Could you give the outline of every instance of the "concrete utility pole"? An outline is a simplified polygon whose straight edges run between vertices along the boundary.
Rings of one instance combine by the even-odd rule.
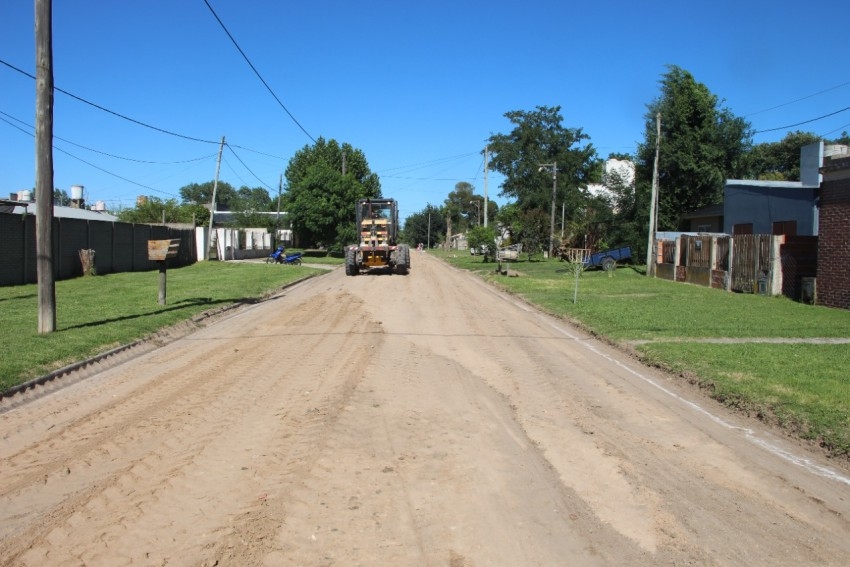
[[[539,164],[539,171],[551,168],[553,181],[551,210],[550,213],[550,228],[549,251],[548,253],[550,258],[553,256],[554,250],[554,238],[555,216],[556,201],[557,181],[557,163],[555,162],[549,164]]]
[[[216,209],[216,193],[220,170],[220,166],[225,140],[225,136],[222,136],[217,161],[210,211],[209,235],[205,252],[205,260],[210,260],[210,250],[212,245],[213,227],[214,214]]]
[[[55,280],[53,250],[53,201],[54,179],[52,142],[53,138],[53,94],[54,88],[53,73],[52,34],[52,0],[35,0],[36,78],[36,116],[35,139],[36,167],[36,244],[38,292],[38,334],[46,334],[54,332],[56,328]]]
[[[275,227],[276,232],[274,236],[275,236],[275,245],[278,245],[277,239],[279,234],[280,228],[280,210],[282,191],[282,182],[283,174],[280,174],[278,192],[277,207]]]
[[[658,175],[660,148],[661,126],[661,114],[659,111],[656,116],[656,150],[654,162],[651,196],[651,205],[648,231],[649,233],[648,239],[646,263],[647,267],[647,276],[655,276],[655,253],[654,248],[657,225],[658,187]]]
[[[488,225],[488,211],[489,207],[488,200],[488,146],[485,146],[484,155],[484,227],[486,228]]]

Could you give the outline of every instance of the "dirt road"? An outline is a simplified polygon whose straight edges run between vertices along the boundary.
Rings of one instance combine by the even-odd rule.
[[[104,369],[90,378],[0,413],[0,564],[17,566],[224,565],[421,565],[425,566],[630,565],[850,565],[850,477],[752,422],[742,422],[703,398],[558,321],[545,316],[426,255],[414,253],[410,276],[345,276],[341,269],[286,290],[281,296],[243,310],[154,351]]]

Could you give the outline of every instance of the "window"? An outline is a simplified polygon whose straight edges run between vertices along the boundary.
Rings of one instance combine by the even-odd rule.
[[[735,224],[733,227],[733,235],[738,235],[753,234],[753,223],[744,223],[742,224]]]
[[[797,236],[797,221],[778,221],[772,223],[772,235],[780,235]]]

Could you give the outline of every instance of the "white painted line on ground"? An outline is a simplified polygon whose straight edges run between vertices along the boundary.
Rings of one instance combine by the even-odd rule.
[[[618,366],[629,373],[661,391],[685,405],[709,418],[717,424],[728,429],[741,432],[748,441],[774,455],[806,470],[815,475],[845,484],[850,486],[850,478],[833,469],[818,464],[807,458],[796,455],[760,437],[751,429],[737,426],[730,423],[699,405],[678,395],[653,379],[599,350],[590,342],[570,332],[549,316],[512,297],[496,291],[481,280],[475,279],[478,284],[506,301],[527,312],[534,314],[549,326],[604,359]]]

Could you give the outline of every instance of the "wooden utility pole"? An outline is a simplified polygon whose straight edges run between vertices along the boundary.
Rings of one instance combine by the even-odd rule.
[[[657,222],[658,194],[658,175],[660,148],[661,126],[661,114],[659,111],[656,116],[656,150],[654,162],[651,197],[651,205],[648,232],[649,232],[648,239],[646,264],[648,276],[654,276],[656,260],[654,247],[656,234]]]
[[[54,179],[52,146],[53,136],[53,94],[54,88],[53,73],[52,36],[52,0],[35,0],[36,78],[36,116],[35,139],[36,167],[36,242],[38,293],[38,334],[46,334],[54,332],[56,328],[55,280],[53,250],[53,197]]]
[[[226,137],[222,136],[217,161],[210,211],[209,233],[205,253],[205,260],[210,260],[210,250],[212,245],[213,227],[213,223],[216,206],[216,195],[220,169],[220,165]]]

